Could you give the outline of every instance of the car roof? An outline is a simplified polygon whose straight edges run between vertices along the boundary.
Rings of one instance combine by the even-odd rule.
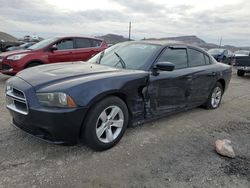
[[[226,50],[228,49],[220,48],[213,48],[211,49],[209,50]]]
[[[82,36],[57,36],[53,38],[62,39],[66,38],[64,39],[69,38],[82,38],[91,39],[105,41],[103,39],[99,38],[92,37]]]
[[[128,41],[124,43],[127,43],[148,44],[158,45],[164,47],[169,46],[184,47],[184,48],[189,47],[194,48],[205,52],[207,52],[200,47],[195,45],[190,44],[177,41],[169,40],[142,40],[140,41]]]

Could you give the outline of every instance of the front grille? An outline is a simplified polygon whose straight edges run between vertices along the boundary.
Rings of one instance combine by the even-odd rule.
[[[28,113],[28,107],[26,98],[24,92],[21,91],[15,88],[9,87],[7,87],[6,96],[6,98],[7,108],[14,111],[24,115],[27,115]]]
[[[4,64],[0,63],[0,70],[7,70],[11,69],[11,66]]]

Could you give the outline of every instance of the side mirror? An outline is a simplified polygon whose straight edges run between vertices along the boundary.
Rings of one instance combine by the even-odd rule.
[[[156,67],[158,70],[167,71],[173,71],[175,69],[175,65],[173,63],[169,62],[158,62],[157,64],[156,62]]]
[[[52,46],[49,48],[51,52],[58,50],[56,46]]]

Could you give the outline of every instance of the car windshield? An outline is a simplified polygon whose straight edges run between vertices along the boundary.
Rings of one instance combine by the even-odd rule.
[[[149,59],[157,50],[161,46],[153,44],[137,43],[120,43],[109,48],[104,51],[101,52],[89,60],[87,61],[93,63],[98,63],[104,65],[115,67],[137,70],[143,70]]]
[[[212,49],[208,50],[208,53],[213,54],[220,54],[224,52],[226,50],[224,49]]]
[[[46,39],[39,42],[29,47],[28,49],[33,50],[35,50],[43,48],[52,43],[56,41],[58,38],[48,38],[50,39]]]
[[[245,55],[249,55],[249,51],[243,50],[238,50],[240,51],[236,51],[235,54]]]

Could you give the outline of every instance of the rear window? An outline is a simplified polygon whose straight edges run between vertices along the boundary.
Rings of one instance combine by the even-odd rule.
[[[91,43],[89,39],[80,38],[76,38],[78,39],[75,39],[75,42],[76,48],[87,48],[92,47]]]
[[[92,40],[92,47],[100,47],[102,42],[103,41],[97,40]]]
[[[198,51],[193,49],[189,49],[188,52],[189,52],[188,56],[189,54],[189,66],[192,67],[201,66],[206,64],[205,58],[204,54]]]
[[[205,60],[206,64],[210,64],[210,59],[206,54],[205,56]]]

